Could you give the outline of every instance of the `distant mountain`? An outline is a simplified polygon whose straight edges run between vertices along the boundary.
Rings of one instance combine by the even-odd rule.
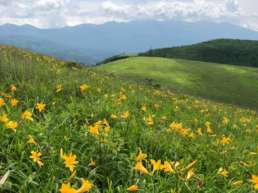
[[[203,61],[208,62],[212,62],[230,64],[246,66],[258,67],[258,41],[244,40],[222,39],[217,40],[209,41],[192,45],[186,46],[158,49],[150,50],[146,52],[139,55],[148,56],[160,57],[171,58],[177,58],[195,60]]]
[[[106,57],[110,55],[111,54],[104,54],[101,52],[84,48],[80,48],[82,49],[67,46],[60,43],[57,43],[44,38],[40,38],[36,37],[30,38],[27,36],[17,35],[1,36],[0,34],[0,43],[3,44],[10,45],[25,49],[34,51],[39,53],[56,57],[60,59],[65,60],[75,61],[79,63],[93,64],[97,62],[101,59]]]
[[[69,60],[74,60],[78,62],[91,64],[113,55],[124,53],[132,53],[141,52],[151,49],[184,45],[196,43],[213,39],[224,38],[258,40],[258,32],[247,29],[237,26],[225,23],[221,23],[199,22],[193,23],[170,21],[134,21],[136,22],[120,23],[111,22],[100,25],[86,24],[73,27],[67,27],[55,29],[39,29],[29,25],[18,26],[9,24],[0,26],[0,43],[5,43],[43,53]]]

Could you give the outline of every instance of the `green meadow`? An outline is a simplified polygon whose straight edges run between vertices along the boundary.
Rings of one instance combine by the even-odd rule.
[[[132,58],[99,67],[109,72],[101,72],[97,69],[84,67],[10,47],[0,46],[0,193],[125,193],[129,192],[150,193],[256,193],[258,186],[258,115],[255,111],[183,94],[190,93],[201,96],[201,92],[206,98],[222,99],[226,102],[233,98],[235,92],[242,96],[235,95],[237,102],[251,104],[252,98],[256,96],[255,91],[246,85],[250,83],[256,88],[255,81],[256,69],[217,65],[179,60]],[[148,77],[154,80],[151,86],[110,75],[110,72],[120,75],[137,78],[144,81]],[[225,82],[230,74],[231,81]],[[240,76],[236,81],[232,78]],[[161,84],[161,88],[154,84]]]
[[[244,107],[248,107],[258,109],[258,69],[256,68],[220,64],[203,62],[178,59],[169,59],[154,57],[130,57],[130,58],[119,60],[99,66],[98,69],[102,70],[115,75],[131,80],[140,81],[140,82],[149,84],[163,88],[168,88],[178,93],[182,93],[218,101],[226,103],[239,105]]]

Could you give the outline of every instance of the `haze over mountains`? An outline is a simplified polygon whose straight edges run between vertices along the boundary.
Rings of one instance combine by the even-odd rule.
[[[87,64],[93,64],[113,55],[124,53],[133,53],[142,52],[150,49],[192,44],[213,39],[224,38],[241,39],[258,40],[258,32],[230,24],[224,23],[199,22],[193,23],[170,21],[136,21],[125,23],[118,23],[112,22],[101,25],[85,24],[73,27],[68,27],[53,29],[41,29],[28,25],[19,26],[8,24],[0,26],[0,44],[8,44],[57,57],[61,59],[70,60]]]

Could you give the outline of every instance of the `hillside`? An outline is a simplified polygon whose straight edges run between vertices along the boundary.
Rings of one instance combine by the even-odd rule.
[[[241,67],[230,65],[225,65],[213,63],[209,63],[186,60],[178,59],[170,59],[151,57],[133,57],[98,66],[98,69],[132,80],[137,80],[149,84],[171,89],[179,93],[183,93],[197,96],[219,101],[227,103],[239,105],[258,109],[258,103],[257,99],[258,95],[258,69],[255,68]]]
[[[57,192],[64,193],[115,193],[138,192],[158,193],[165,192],[177,193],[190,192],[200,193],[207,192],[218,192],[222,193],[231,192],[241,193],[246,192],[254,192],[257,186],[258,170],[258,145],[257,136],[258,114],[254,111],[248,110],[183,95],[121,80],[101,72],[94,68],[87,68],[77,65],[73,65],[51,58],[30,53],[16,48],[1,46],[0,51],[0,193],[37,193]],[[237,69],[224,66],[229,71],[244,74],[249,69],[241,68]],[[134,60],[148,60],[144,58],[134,58]],[[183,81],[179,74],[177,82]],[[151,61],[162,62],[160,58]]]
[[[47,29],[41,29],[28,25],[24,25],[20,26],[8,24],[0,26],[0,43],[9,44],[18,47],[32,50],[38,52],[69,60],[74,60],[81,63],[89,64],[93,64],[111,56],[123,53],[133,53],[144,52],[149,49],[162,48],[172,46],[176,46],[187,45],[219,38],[224,38],[243,39],[258,40],[258,32],[254,31],[227,23],[200,22],[160,21],[153,21],[135,21],[122,23],[112,22],[106,23],[101,25],[85,24],[79,26]]]
[[[177,58],[195,60],[201,61],[221,63],[238,65],[247,66],[258,67],[258,41],[243,40],[223,39],[218,39],[220,40],[215,40],[196,44],[188,46],[185,46],[169,48],[149,50],[148,52],[139,55],[148,56],[160,57],[173,58]]]

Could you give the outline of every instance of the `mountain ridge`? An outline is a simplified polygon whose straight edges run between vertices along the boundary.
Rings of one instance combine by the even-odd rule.
[[[186,45],[214,39],[222,38],[245,39],[258,40],[258,32],[230,24],[224,23],[197,22],[193,23],[174,21],[135,21],[133,22],[121,23],[111,22],[100,25],[88,24],[82,24],[77,26],[60,28],[46,29],[35,28],[29,25],[18,26],[14,25],[4,25],[0,26],[0,38],[5,37],[5,42],[11,41],[9,36],[15,37],[23,35],[25,37],[23,42],[27,42],[26,47],[24,44],[13,42],[12,45],[23,48],[29,49],[41,53],[41,48],[36,49],[30,45],[30,41],[35,40],[40,44],[46,40],[55,43],[55,48],[52,50],[57,50],[57,52],[61,52],[65,46],[67,50],[75,50],[82,49],[83,61],[78,56],[68,56],[69,59],[82,63],[88,64],[94,64],[104,59],[117,54],[126,53],[134,53],[143,52],[152,48],[154,49],[166,47]],[[55,53],[50,51],[50,55],[55,56]]]

